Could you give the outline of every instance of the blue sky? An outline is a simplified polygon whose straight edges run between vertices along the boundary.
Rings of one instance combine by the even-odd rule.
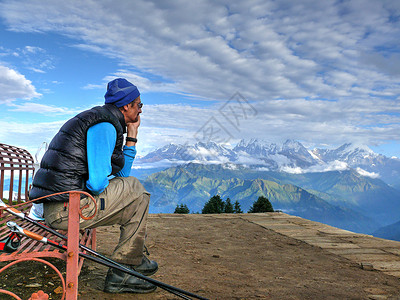
[[[233,144],[242,139],[258,138],[272,142],[282,142],[289,138],[300,141],[307,147],[336,147],[349,142],[367,145],[378,153],[400,157],[400,1],[267,1],[72,1],[3,1],[0,7],[0,142],[21,146],[34,153],[43,141],[49,141],[63,123],[78,112],[103,103],[107,81],[123,76],[138,86],[144,104],[138,146],[139,153],[144,154],[168,143],[189,143],[212,140]]]

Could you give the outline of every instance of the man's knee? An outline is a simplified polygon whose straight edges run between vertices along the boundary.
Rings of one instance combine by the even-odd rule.
[[[145,213],[148,211],[150,200],[150,194],[144,192],[141,196],[137,198],[135,202],[137,202],[135,206],[137,207],[137,210],[142,212]]]
[[[138,222],[142,217],[148,213],[149,204],[150,200],[150,196],[148,193],[144,193],[135,199],[131,199],[130,203],[124,208],[123,212],[123,216],[121,220],[122,224],[124,224],[131,223],[133,219],[133,221]]]
[[[132,188],[134,190],[144,194],[148,196],[146,197],[149,198],[150,197],[150,193],[148,193],[142,184],[136,177],[130,176],[131,177],[126,177],[128,181],[129,181]]]
[[[150,194],[146,193],[143,193],[142,200],[146,206],[149,206],[150,200]]]
[[[130,177],[125,177],[123,178],[129,182],[129,184],[131,184],[133,186],[138,186],[143,187],[142,183],[135,177],[133,176],[128,176]]]

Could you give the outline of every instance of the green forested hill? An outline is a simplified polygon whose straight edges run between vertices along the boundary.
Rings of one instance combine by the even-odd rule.
[[[377,222],[347,207],[340,207],[331,203],[342,201],[343,199],[336,201],[335,197],[328,193],[335,185],[339,187],[339,183],[327,184],[328,178],[321,180],[325,187],[324,191],[316,191],[317,185],[308,184],[308,190],[289,182],[299,181],[304,184],[317,178],[311,178],[307,180],[306,176],[300,177],[285,175],[251,170],[244,168],[230,168],[219,166],[210,166],[193,164],[171,168],[151,175],[144,182],[145,187],[152,193],[151,204],[155,211],[171,212],[177,204],[186,204],[194,212],[200,212],[206,201],[214,195],[218,194],[225,200],[228,196],[233,201],[239,201],[243,210],[247,211],[251,205],[259,196],[264,195],[270,200],[275,209],[280,209],[292,214],[331,225],[359,232],[371,232],[380,226]],[[331,202],[321,199],[321,195]],[[360,189],[364,188],[360,180]]]

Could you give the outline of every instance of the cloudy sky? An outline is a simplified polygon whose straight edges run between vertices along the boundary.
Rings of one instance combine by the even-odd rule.
[[[39,0],[13,1],[2,0],[0,6],[0,142],[26,147],[33,152],[45,141],[49,141],[63,123],[78,112],[103,103],[106,83],[117,77],[125,77],[139,87],[144,104],[138,149],[143,154],[167,143],[188,143],[211,140],[234,144],[240,139],[258,138],[273,142],[295,139],[310,147],[334,147],[349,142],[367,145],[375,151],[390,156],[400,156],[400,2],[391,0],[305,1],[266,0],[256,1],[151,1],[109,0],[61,1]]]

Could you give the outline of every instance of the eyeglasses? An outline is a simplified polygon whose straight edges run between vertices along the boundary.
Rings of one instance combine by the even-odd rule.
[[[141,102],[138,103],[138,108],[142,109],[141,108],[143,107],[143,103]]]

